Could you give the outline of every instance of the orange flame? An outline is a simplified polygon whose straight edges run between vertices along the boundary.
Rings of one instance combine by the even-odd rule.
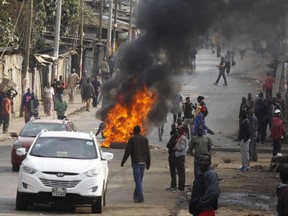
[[[130,137],[134,127],[138,124],[141,128],[143,133],[147,132],[146,131],[144,125],[146,117],[149,112],[154,104],[156,100],[156,94],[152,91],[147,88],[148,87],[144,87],[141,89],[133,96],[131,104],[122,104],[118,103],[109,111],[106,119],[104,122],[106,126],[104,133],[105,137],[106,137],[105,141],[101,143],[101,147],[110,147],[110,142],[115,142],[126,143]]]

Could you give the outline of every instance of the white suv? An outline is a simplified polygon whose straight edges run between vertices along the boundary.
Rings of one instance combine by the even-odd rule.
[[[27,155],[20,168],[16,202],[16,210],[26,210],[28,206],[37,203],[42,204],[75,206],[91,204],[92,208],[92,213],[101,213],[105,204],[105,196],[107,188],[108,176],[108,161],[113,159],[113,154],[108,152],[103,152],[98,143],[93,133],[69,132],[63,131],[59,132],[53,131],[42,130],[37,136],[27,153],[25,148],[20,148],[16,150],[18,155]]]

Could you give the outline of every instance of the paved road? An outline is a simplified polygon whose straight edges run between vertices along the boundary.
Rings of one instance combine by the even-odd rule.
[[[182,84],[182,88],[181,92],[185,96],[190,95],[195,103],[197,95],[204,95],[206,103],[209,109],[209,114],[207,118],[207,125],[217,133],[211,137],[216,147],[230,147],[239,148],[237,143],[232,141],[236,136],[238,128],[238,111],[242,96],[246,95],[251,91],[255,96],[257,93],[257,87],[254,82],[244,77],[246,76],[247,65],[242,66],[238,61],[237,66],[232,68],[231,72],[228,76],[228,86],[222,86],[220,82],[217,87],[212,84],[216,79],[218,72],[215,66],[219,63],[219,59],[211,55],[209,51],[202,49],[197,57],[197,65],[196,70],[191,74],[189,70],[181,76]],[[120,168],[119,164],[124,150],[111,149],[115,154],[115,158],[111,163],[111,182],[110,186],[111,190],[108,191],[108,205],[104,215],[114,215],[120,211],[131,213],[126,215],[141,215],[141,211],[147,213],[146,215],[153,215],[160,211],[167,213],[177,202],[178,195],[168,193],[163,190],[169,183],[169,172],[167,168],[167,161],[166,143],[169,138],[170,127],[172,120],[172,114],[170,114],[165,129],[164,142],[158,142],[157,128],[153,128],[152,132],[148,136],[151,144],[155,146],[152,166],[150,171],[145,176],[144,183],[145,190],[148,199],[144,206],[138,206],[130,202],[132,190],[133,180],[131,177],[131,169],[128,161],[124,168]],[[15,214],[14,208],[15,200],[15,188],[17,177],[17,173],[10,172],[11,166],[7,154],[11,144],[7,140],[1,143],[0,162],[0,169],[2,185],[0,189],[1,198],[0,203],[1,209],[0,214]],[[80,131],[93,131],[99,125],[100,121],[95,119],[94,116],[96,110],[92,109],[90,113],[84,111],[68,117],[76,121]],[[16,118],[11,121],[11,130],[19,130],[24,124],[23,118]],[[83,103],[78,102],[70,106],[69,114],[71,114],[84,107]],[[192,182],[192,167],[187,166],[187,174],[188,184]],[[189,215],[186,208],[176,214],[183,216]],[[43,211],[38,209],[32,211],[34,215]],[[90,210],[80,210],[77,213],[88,213]],[[44,210],[47,214],[55,214],[55,211],[50,211]],[[193,164],[192,160],[187,157],[187,164]],[[99,141],[103,140],[99,136]],[[127,194],[122,197],[121,194]],[[114,195],[118,192],[118,196]]]

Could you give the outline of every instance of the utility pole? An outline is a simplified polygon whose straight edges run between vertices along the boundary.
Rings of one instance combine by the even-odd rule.
[[[29,16],[28,25],[26,30],[25,39],[25,46],[24,57],[22,67],[22,71],[21,75],[22,81],[22,94],[23,96],[27,89],[28,88],[30,87],[28,73],[29,67],[29,63],[31,44],[31,38],[32,26],[33,14],[34,8],[33,10],[34,1],[32,0],[30,0],[29,11]],[[21,106],[20,109],[20,113],[19,117],[23,117],[23,106]]]
[[[29,60],[30,56],[31,42],[32,22],[33,18],[33,10],[34,1],[32,0],[30,0],[29,11],[29,15],[28,26],[26,31],[25,44],[25,50],[23,63],[22,68],[22,81],[23,79],[22,88],[23,94],[29,86],[28,74],[29,66]]]
[[[129,23],[128,36],[128,40],[131,40],[132,28],[133,14],[133,4],[134,0],[130,0],[130,12]]]
[[[84,0],[81,0],[80,9],[80,28],[79,33],[80,31],[79,35],[80,33],[79,37],[80,41],[78,42],[80,42],[80,46],[79,63],[79,76],[82,77],[83,69],[83,14]]]
[[[99,10],[100,8],[99,15],[99,22],[98,35],[99,41],[101,44],[102,40],[102,31],[103,15],[103,1],[105,0],[100,0],[100,6]]]
[[[107,45],[106,51],[107,49],[108,56],[110,56],[112,52],[111,47],[111,43],[112,45],[111,40],[112,27],[112,23],[113,7],[113,0],[109,0],[109,10],[108,21],[107,38],[107,42],[106,47]]]
[[[117,8],[118,0],[115,0],[115,4],[114,15],[114,24],[113,29],[114,27],[113,36],[112,50],[112,54],[113,56],[115,55],[116,47],[116,37],[117,21]]]
[[[53,56],[57,59],[54,61],[53,68],[51,84],[53,82],[54,78],[57,78],[58,76],[58,64],[59,48],[60,34],[61,18],[61,14],[62,0],[57,0],[56,20],[55,28],[54,45]]]

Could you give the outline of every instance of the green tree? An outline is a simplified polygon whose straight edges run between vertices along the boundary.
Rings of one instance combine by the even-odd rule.
[[[9,3],[5,0],[0,0],[0,33],[1,31],[0,38],[0,47],[12,46],[18,44],[19,38],[16,34],[15,29],[17,32],[16,25],[16,20],[17,18],[13,12],[15,10],[15,6],[13,1],[9,1]]]

